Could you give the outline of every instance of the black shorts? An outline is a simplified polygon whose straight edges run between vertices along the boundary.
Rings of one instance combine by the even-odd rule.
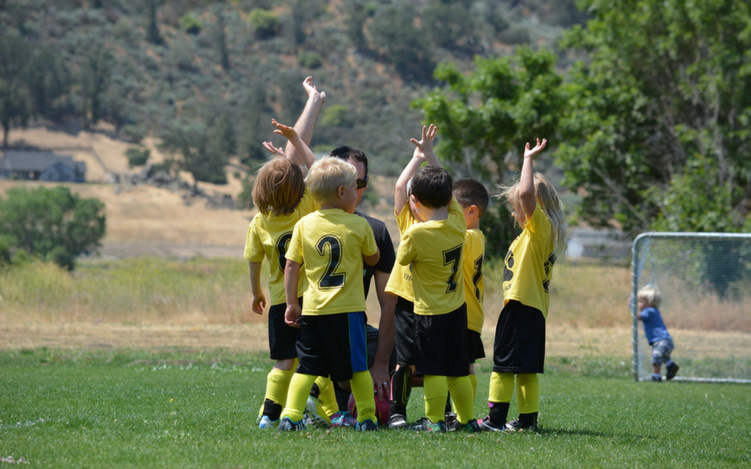
[[[483,343],[481,338],[481,334],[477,332],[472,330],[467,330],[467,351],[469,363],[474,363],[478,359],[484,358],[486,356]]]
[[[270,356],[271,360],[281,360],[292,359],[297,358],[296,343],[299,337],[299,328],[293,327],[286,324],[284,318],[286,307],[285,303],[270,306],[268,317],[268,333]],[[302,303],[302,298],[298,298],[301,305]]]
[[[398,296],[395,311],[394,321],[395,325],[395,337],[396,359],[397,363],[401,365],[415,365],[415,343],[416,321],[414,311],[414,303]]]
[[[416,371],[424,375],[431,375],[457,377],[469,375],[469,361],[467,355],[467,324],[466,303],[459,308],[447,314],[435,315],[416,315]]]
[[[498,319],[494,344],[493,371],[498,372],[529,373],[544,373],[546,320],[540,310],[524,305],[518,301],[510,300],[504,307]]]
[[[364,311],[354,313],[343,313],[319,316],[303,315],[300,331],[300,339],[297,344],[297,355],[299,360],[298,373],[319,376],[330,376],[332,381],[347,381],[352,379],[353,372],[368,371],[365,320]]]

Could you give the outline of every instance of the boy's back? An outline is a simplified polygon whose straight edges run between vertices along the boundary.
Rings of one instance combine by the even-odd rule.
[[[404,235],[397,256],[397,262],[402,265],[411,265],[415,302],[414,313],[424,315],[437,315],[452,312],[461,306],[465,300],[464,283],[462,267],[463,249],[466,228],[462,210],[458,203],[452,199],[447,220],[429,221],[413,225]]]
[[[364,218],[336,209],[323,209],[302,218],[295,227],[291,242],[287,254],[288,259],[304,265],[306,276],[310,285],[303,295],[303,315],[325,315],[365,310],[364,289],[362,280],[363,264],[362,254],[370,255],[378,250],[369,224]]]

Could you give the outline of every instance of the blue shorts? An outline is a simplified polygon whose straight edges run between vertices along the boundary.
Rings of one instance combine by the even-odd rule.
[[[661,365],[671,360],[671,353],[674,347],[673,341],[669,339],[655,341],[652,345],[652,363],[655,365]]]

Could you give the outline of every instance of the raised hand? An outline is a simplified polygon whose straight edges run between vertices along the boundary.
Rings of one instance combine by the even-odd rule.
[[[427,159],[426,158],[433,155],[433,142],[438,128],[433,124],[431,124],[427,127],[423,125],[421,138],[419,141],[414,138],[409,139],[416,147],[413,154],[413,158]]]
[[[278,147],[274,147],[273,143],[269,141],[263,141],[263,146],[271,153],[276,156],[279,156],[284,157],[285,155],[284,151],[282,148]]]
[[[280,123],[273,119],[271,120],[272,124],[277,127],[277,130],[274,130],[274,133],[282,135],[286,138],[291,141],[299,136],[298,135],[294,128]]]
[[[313,84],[313,80],[312,76],[308,76],[303,82],[303,86],[308,97],[310,99],[311,97],[315,99],[315,98],[319,99],[323,102],[325,102],[326,96],[325,92],[318,92],[317,87]]]
[[[530,145],[528,141],[526,144],[524,154],[524,159],[529,158],[533,159],[545,148],[547,140],[543,139],[541,143],[538,137],[536,142],[536,146],[530,150]]]

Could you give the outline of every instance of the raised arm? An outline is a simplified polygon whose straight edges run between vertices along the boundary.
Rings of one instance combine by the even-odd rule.
[[[534,183],[533,162],[534,158],[544,149],[547,141],[544,138],[541,143],[537,138],[536,146],[531,149],[529,142],[526,143],[519,185],[519,195],[522,207],[527,220],[531,219],[536,206]]]
[[[433,152],[433,143],[437,130],[436,125],[430,124],[430,127],[423,126],[422,130],[421,141],[413,138],[409,141],[416,146],[412,158],[405,167],[398,179],[395,188],[395,213],[398,215],[404,207],[408,198],[407,193],[407,185],[410,180],[419,169],[422,164],[427,161],[431,165],[442,166]]]
[[[287,151],[285,152],[285,156],[289,159],[304,167],[310,168],[316,160],[315,156],[308,146],[300,137],[294,128],[285,125],[277,122],[276,120],[272,119],[272,124],[278,128],[273,132],[282,135],[288,139],[288,143],[292,145],[296,150],[295,155],[301,156],[302,163],[296,161],[294,156]]]
[[[306,145],[310,145],[317,118],[324,103],[326,98],[325,92],[319,92],[313,83],[313,79],[310,75],[302,83],[308,98],[305,106],[298,120],[294,126],[295,131]],[[296,163],[300,165],[305,165],[309,168],[312,164],[290,140],[287,144],[285,150],[285,154]]]

